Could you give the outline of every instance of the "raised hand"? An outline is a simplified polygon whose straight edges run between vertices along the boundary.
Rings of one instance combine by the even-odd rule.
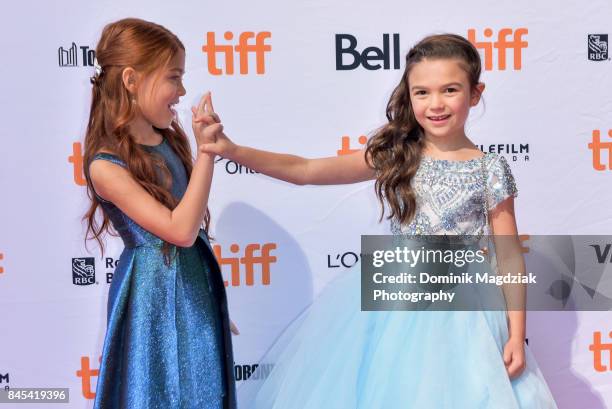
[[[206,143],[213,143],[216,141],[218,134],[224,130],[218,115],[214,111],[210,92],[208,92],[203,95],[197,107],[192,107],[192,126],[198,147]]]

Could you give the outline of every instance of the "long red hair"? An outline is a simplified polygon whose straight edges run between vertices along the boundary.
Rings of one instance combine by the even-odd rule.
[[[112,152],[126,163],[128,170],[134,179],[152,196],[170,209],[175,209],[177,201],[170,192],[171,180],[169,171],[163,160],[148,153],[136,142],[133,135],[129,133],[128,125],[135,117],[137,109],[122,81],[122,72],[128,66],[146,75],[166,66],[177,53],[185,48],[181,41],[172,33],[161,25],[134,18],[128,18],[106,25],[96,48],[96,57],[98,64],[102,69],[100,74],[92,77],[92,96],[90,112],[85,139],[84,165],[88,194],[92,204],[83,219],[87,221],[87,232],[85,240],[96,239],[103,251],[104,247],[101,238],[104,232],[108,232],[112,234],[108,216],[102,211],[102,220],[98,221],[96,215],[100,202],[95,194],[89,175],[89,165],[95,154],[103,150]],[[182,161],[188,176],[190,176],[193,166],[191,149],[185,132],[177,121],[173,121],[168,129],[156,129],[165,139]],[[207,234],[210,221],[210,214],[207,208],[204,223]],[[170,247],[169,243],[164,243],[164,254],[168,256]]]

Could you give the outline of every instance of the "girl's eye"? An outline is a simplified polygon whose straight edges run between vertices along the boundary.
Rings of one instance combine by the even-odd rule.
[[[415,92],[415,95],[419,96],[426,95],[426,92],[423,90],[419,90]]]
[[[447,88],[446,91],[448,93],[452,93],[457,92],[457,89],[455,88],[450,87],[452,88]]]

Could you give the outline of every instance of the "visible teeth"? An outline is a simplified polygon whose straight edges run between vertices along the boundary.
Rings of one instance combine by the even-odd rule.
[[[450,116],[448,115],[443,115],[445,116],[440,116],[430,117],[430,119],[435,120],[440,120],[445,119]]]

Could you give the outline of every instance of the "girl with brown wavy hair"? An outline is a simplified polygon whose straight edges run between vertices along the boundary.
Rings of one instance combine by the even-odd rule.
[[[272,347],[263,362],[275,362],[275,367],[263,383],[255,373],[239,391],[249,408],[395,408],[432,409],[451,408],[490,409],[515,408],[556,408],[555,403],[545,382],[525,345],[525,311],[521,307],[508,311],[388,311],[360,312],[360,274],[350,271],[328,286],[313,304]],[[465,124],[471,107],[478,105],[485,87],[480,81],[481,63],[478,52],[470,42],[458,35],[444,34],[425,37],[408,52],[404,72],[387,105],[387,123],[373,134],[365,150],[349,155],[319,159],[305,159],[297,156],[272,153],[236,145],[223,134],[218,134],[214,142],[203,144],[202,149],[240,163],[258,172],[296,184],[345,184],[375,179],[375,190],[382,207],[381,219],[388,206],[392,233],[403,236],[426,235],[483,235],[488,226],[496,236],[517,237],[514,203],[517,190],[508,164],[503,156],[482,153],[466,135]],[[506,240],[501,247],[495,238],[498,267],[525,271],[517,240]],[[516,289],[504,288],[504,295],[513,294]]]
[[[174,107],[186,92],[182,83],[185,64],[185,47],[175,35],[160,25],[133,18],[118,21],[105,26],[96,49],[97,62],[95,74],[92,78],[92,102],[85,140],[85,172],[91,206],[86,216],[89,238],[96,239],[102,246],[101,235],[113,227],[125,244],[109,290],[108,305],[108,321],[96,391],[95,408],[235,408],[232,347],[225,290],[219,267],[211,251],[207,233],[210,218],[207,207],[213,171],[214,155],[198,149],[194,162],[187,136],[179,124]],[[213,140],[223,129],[213,109],[210,94],[206,94],[193,110],[193,129],[198,147]],[[98,224],[96,216],[100,208],[102,221]]]

